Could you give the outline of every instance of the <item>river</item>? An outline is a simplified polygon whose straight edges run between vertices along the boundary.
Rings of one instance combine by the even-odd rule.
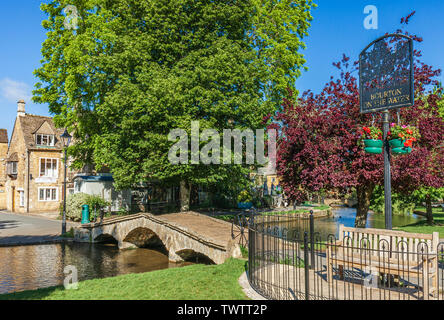
[[[321,239],[326,239],[330,235],[334,235],[338,238],[339,226],[342,224],[347,227],[354,227],[356,213],[356,209],[345,207],[337,207],[332,210],[332,215],[329,217],[318,218],[314,220],[315,233],[316,232],[320,233]],[[415,223],[425,218],[414,214],[408,215],[392,215],[392,227],[397,227]],[[385,229],[385,215],[369,212],[368,215],[366,227],[369,228],[376,228]],[[294,230],[298,229],[308,231],[308,221],[294,224],[291,223],[283,224],[287,229]]]
[[[60,243],[56,244],[33,245],[10,247],[0,247],[0,294],[5,293],[62,285],[65,277],[64,271],[65,267],[71,265],[77,268],[79,281],[90,279],[116,276],[121,274],[138,273],[183,266],[191,263],[169,263],[167,256],[157,251],[143,248],[124,250],[120,250],[114,245],[87,244],[81,243]]]

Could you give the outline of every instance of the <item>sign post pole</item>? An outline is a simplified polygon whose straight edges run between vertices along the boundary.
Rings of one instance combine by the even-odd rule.
[[[383,128],[384,150],[384,185],[385,207],[385,227],[388,231],[392,229],[392,212],[391,189],[391,177],[390,158],[391,156],[389,143],[387,138],[389,129],[390,115],[388,110],[382,111],[383,117]]]
[[[382,112],[383,134],[383,142],[384,150],[383,154],[384,164],[384,185],[385,207],[385,229],[392,230],[391,174],[390,162],[391,154],[388,138],[388,134],[390,127],[390,116],[389,109],[397,109],[414,105],[414,76],[413,53],[413,41],[410,37],[400,34],[388,34],[372,42],[361,52],[359,60],[359,74],[360,110],[361,114]]]

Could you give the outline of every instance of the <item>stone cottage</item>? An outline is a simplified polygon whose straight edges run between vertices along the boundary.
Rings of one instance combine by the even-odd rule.
[[[64,130],[56,128],[51,117],[33,115],[25,113],[25,102],[21,99],[18,103],[17,115],[14,126],[6,157],[6,207],[8,211],[23,213],[30,213],[55,212],[59,210],[59,206],[63,198],[64,167],[63,158],[63,143],[60,137]],[[73,176],[69,173],[68,177]]]

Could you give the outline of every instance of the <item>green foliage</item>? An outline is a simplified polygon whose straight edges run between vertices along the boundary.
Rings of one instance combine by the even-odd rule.
[[[34,74],[40,81],[36,86],[33,98],[35,102],[48,104],[58,126],[68,127],[77,141],[68,152],[75,159],[74,166],[79,168],[88,163],[95,163],[97,168],[110,167],[117,188],[126,188],[137,182],[155,179],[167,185],[184,181],[205,186],[240,183],[249,168],[239,165],[171,164],[168,159],[168,151],[174,142],[168,140],[168,133],[175,128],[181,128],[190,136],[192,120],[200,120],[200,129],[215,128],[221,135],[224,129],[264,128],[263,118],[279,108],[282,96],[287,94],[286,87],[293,88],[305,61],[299,50],[305,47],[302,38],[306,35],[312,19],[310,10],[314,4],[309,0],[227,0],[217,1],[199,0],[72,0],[68,3],[77,6],[80,17],[78,30],[74,31],[64,29],[62,9],[68,4],[66,0],[53,0],[40,6],[49,17],[41,23],[47,31],[47,37],[42,46],[43,61]],[[201,147],[207,142],[202,140]]]
[[[74,230],[72,226],[69,231],[61,235],[62,238],[74,238]]]
[[[91,211],[95,211],[93,210],[99,211],[102,209],[111,205],[109,202],[104,200],[101,196],[95,195],[89,195],[87,199],[87,203],[85,203],[89,205]]]
[[[442,83],[439,83],[439,84],[435,89],[434,93],[439,97],[439,101],[437,102],[438,110],[439,115],[444,119],[444,89]]]
[[[251,202],[253,199],[251,194],[248,190],[244,190],[240,192],[237,199],[239,203],[240,202]]]
[[[413,198],[409,195],[405,195],[398,193],[392,193],[392,213],[399,215],[407,215],[412,213],[415,207],[415,202]],[[384,192],[384,188],[381,186],[377,186],[374,190],[371,200],[370,209],[371,210],[377,213],[384,213],[385,207]]]
[[[90,211],[90,216],[92,217],[94,213],[94,209],[96,209],[97,214],[101,209],[106,207],[110,205],[110,203],[104,200],[99,196],[94,195],[90,195],[83,193],[74,193],[76,194],[71,194],[67,196],[66,203],[66,215],[67,219],[74,221],[81,221],[82,215],[82,205],[89,205]],[[63,206],[61,206],[61,212],[63,212]]]
[[[444,187],[442,188],[438,188],[424,187],[414,191],[411,195],[411,198],[414,203],[419,206],[422,206],[425,201],[426,203],[426,197],[429,196],[432,202],[438,201],[442,201],[444,198]]]
[[[362,138],[364,139],[368,139],[381,140],[383,135],[381,129],[377,127],[372,126],[370,127],[363,127],[362,132]]]
[[[120,216],[125,216],[131,214],[131,212],[125,208],[123,207],[122,207],[117,211],[117,215]]]
[[[420,134],[418,128],[414,126],[400,125],[393,123],[392,123],[390,127],[390,130],[389,135],[391,139],[397,139],[399,138],[405,140],[411,140],[415,141],[420,138]]]
[[[248,248],[241,245],[240,244],[241,255],[242,253],[242,258],[248,258],[249,254],[248,252]]]
[[[235,215],[229,214],[225,214],[227,215],[218,215],[213,217],[224,221],[230,222],[233,222],[235,219]]]
[[[81,221],[82,213],[82,205],[88,204],[87,203],[89,197],[90,196],[84,193],[74,193],[76,194],[71,194],[67,196],[66,203],[66,218],[73,221]]]
[[[272,196],[268,195],[264,195],[266,196],[263,196],[263,201],[265,205],[265,207],[269,208],[271,207],[273,203],[273,199]]]

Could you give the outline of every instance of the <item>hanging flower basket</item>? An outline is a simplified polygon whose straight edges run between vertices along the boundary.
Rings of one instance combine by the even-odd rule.
[[[392,149],[392,153],[397,154],[408,154],[412,152],[412,148],[408,147],[401,147],[399,148],[394,148]]]
[[[389,144],[392,149],[392,153],[397,154],[408,154],[412,152],[411,143],[407,142],[407,140],[397,139],[393,139],[389,141]]]
[[[382,148],[383,146],[383,142],[382,140],[374,139],[365,139],[364,142],[365,147]]]
[[[397,154],[408,154],[412,152],[412,146],[414,141],[415,143],[420,136],[417,128],[412,126],[401,125],[397,125],[392,122],[390,131],[388,133],[389,140],[389,144],[392,149],[392,153]]]
[[[363,139],[364,145],[365,146],[364,151],[369,154],[382,154],[383,149],[382,132],[379,128],[373,127],[363,127],[362,131],[360,132],[361,134],[361,138]]]
[[[389,140],[389,144],[391,148],[399,148],[403,147],[403,140],[401,139],[391,139],[393,140]]]

